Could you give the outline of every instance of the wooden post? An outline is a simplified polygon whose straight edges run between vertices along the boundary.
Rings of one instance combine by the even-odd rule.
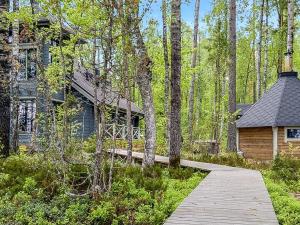
[[[237,152],[239,152],[240,151],[239,146],[239,130],[237,127],[236,132],[236,142]]]
[[[278,127],[272,127],[273,135],[273,159],[275,159],[278,153]]]
[[[122,126],[121,130],[122,128],[122,139],[125,140],[126,138],[126,132],[125,134],[126,130],[126,127],[124,126]]]
[[[116,123],[113,123],[113,133],[112,136],[114,140],[116,136]]]

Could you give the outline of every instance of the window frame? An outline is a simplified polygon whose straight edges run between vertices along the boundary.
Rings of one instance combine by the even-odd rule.
[[[34,97],[28,97],[24,98],[20,98],[19,101],[18,118],[18,130],[19,134],[32,134],[33,131],[34,121],[36,117],[37,110],[36,105],[36,98]],[[32,106],[31,105],[33,111],[31,112],[31,116],[30,121],[31,119],[31,123],[30,127],[31,129],[32,130],[28,131],[21,130],[21,121],[20,123],[21,117],[21,105],[23,101],[25,104],[25,108],[27,104],[27,108],[28,106],[28,102],[31,102]],[[26,129],[28,125],[27,124],[28,120],[27,122],[28,117],[26,117]],[[26,116],[28,112],[28,108],[27,111],[25,114]]]
[[[35,75],[34,77],[29,79],[28,76],[28,71],[27,69],[28,65],[30,62],[28,59],[28,52],[31,50],[35,51],[37,54],[37,47],[32,43],[23,43],[25,44],[21,44],[19,48],[19,56],[21,55],[20,53],[21,51],[25,51],[26,52],[25,61],[25,78],[23,79],[19,77],[20,70],[20,68],[18,72],[18,76],[17,78],[18,82],[30,81],[35,80],[38,72],[38,67],[36,61],[35,64]],[[19,60],[20,65],[22,65],[20,61],[20,57]]]
[[[290,142],[300,142],[300,137],[298,138],[289,138],[287,137],[288,133],[288,131],[287,133],[288,129],[296,129],[300,130],[300,127],[284,127],[284,141],[285,143]]]

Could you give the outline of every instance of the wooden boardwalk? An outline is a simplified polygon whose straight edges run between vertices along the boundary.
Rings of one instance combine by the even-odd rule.
[[[274,210],[262,177],[261,173],[257,171],[213,164],[185,160],[181,160],[181,166],[196,168],[210,172],[206,177],[184,200],[181,204],[166,221],[164,225],[255,225],[279,225]],[[168,157],[159,156],[157,155],[154,161],[161,163],[168,164]],[[142,159],[144,153],[133,152],[133,158]],[[116,150],[116,154],[126,156],[127,150]]]

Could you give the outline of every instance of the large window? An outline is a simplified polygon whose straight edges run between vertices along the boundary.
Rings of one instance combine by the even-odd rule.
[[[285,137],[286,141],[300,141],[300,127],[295,127],[297,128],[285,128]]]
[[[35,56],[36,50],[34,49],[23,49],[21,50],[20,51],[19,58],[20,66],[18,76],[18,80],[30,80],[35,78],[36,76],[36,67]]]
[[[33,130],[33,122],[35,118],[36,112],[36,105],[35,100],[22,100],[20,101],[19,112],[19,128],[21,132],[27,133],[31,133]]]

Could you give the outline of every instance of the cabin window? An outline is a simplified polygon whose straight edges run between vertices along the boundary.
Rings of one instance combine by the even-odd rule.
[[[29,133],[31,133],[33,130],[33,123],[35,118],[36,112],[36,105],[35,100],[22,100],[20,101],[19,110],[19,128],[20,132]]]
[[[19,59],[20,67],[18,75],[18,80],[31,80],[35,78],[36,76],[36,67],[35,56],[36,50],[34,49],[22,49],[21,51],[20,49]]]
[[[285,128],[285,140],[288,141],[300,141],[300,127],[294,127],[290,128]]]

